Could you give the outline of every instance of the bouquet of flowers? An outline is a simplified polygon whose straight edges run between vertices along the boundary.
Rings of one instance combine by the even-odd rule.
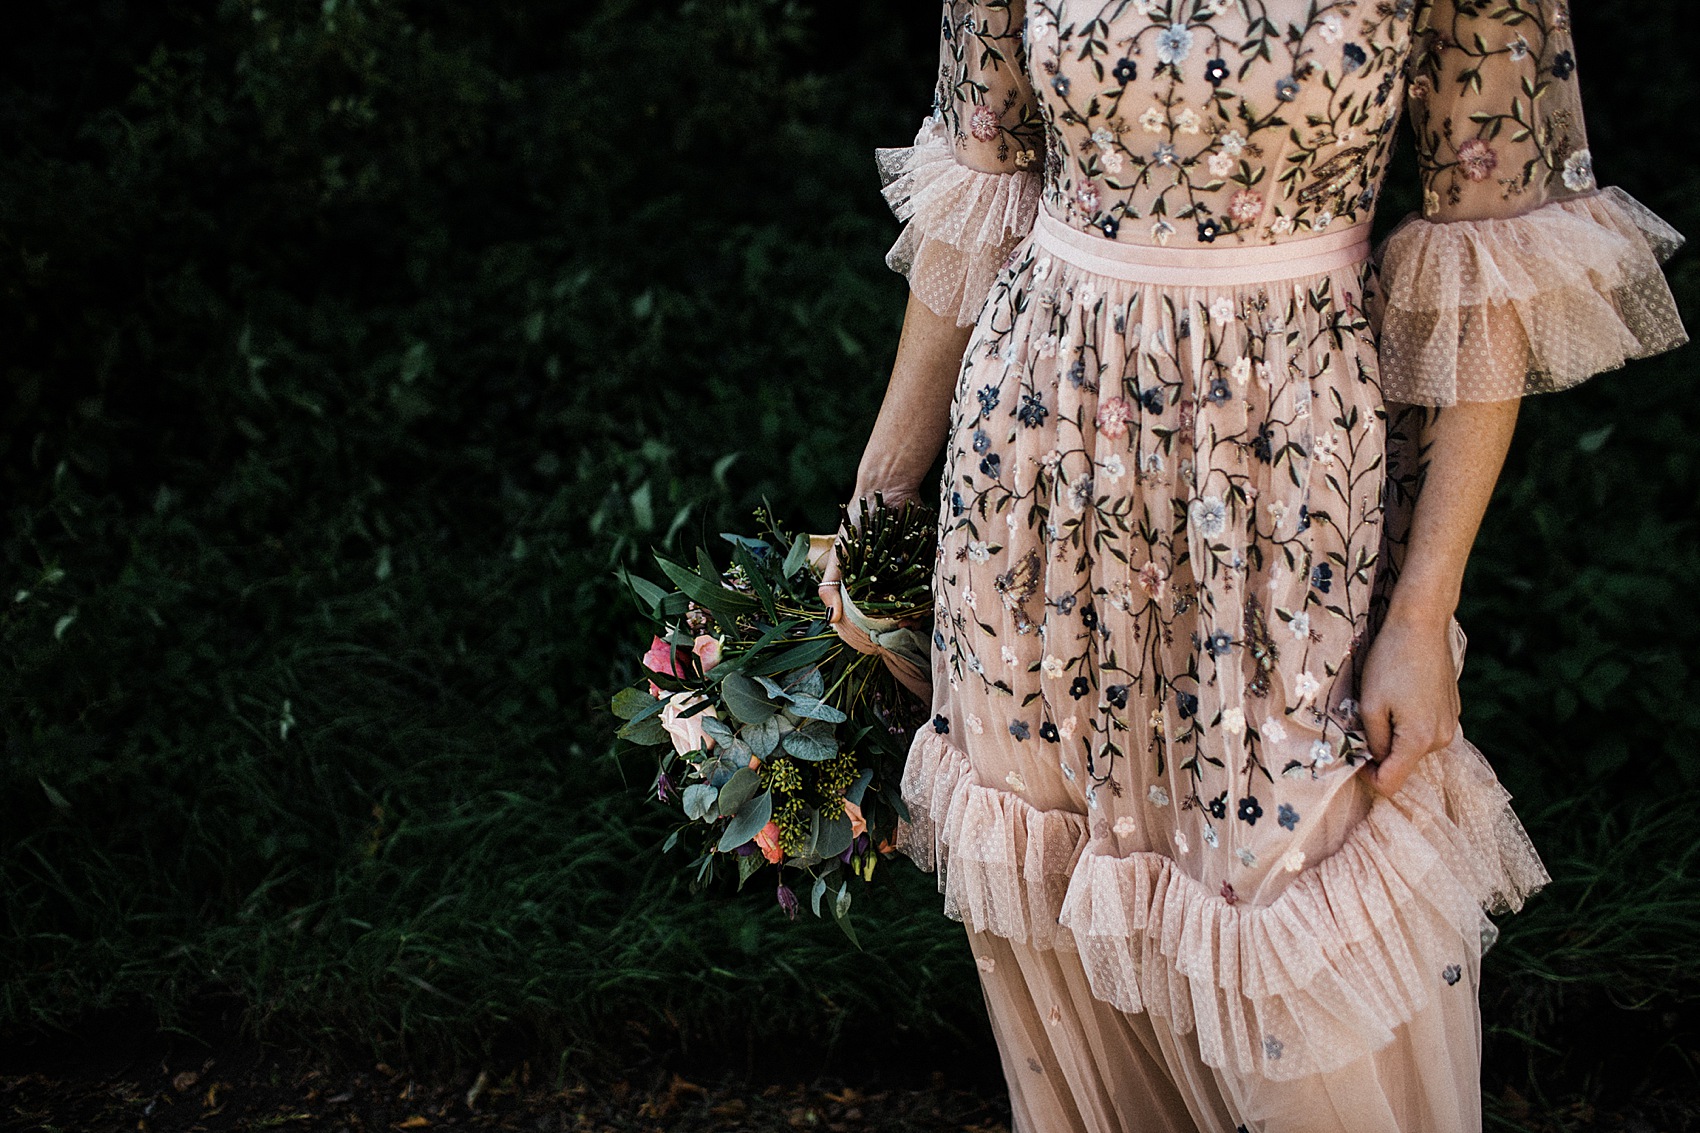
[[[877,492],[871,505],[859,498],[857,522],[843,505],[837,535],[786,534],[765,507],[756,509],[757,535],[721,533],[730,547],[729,565],[718,567],[707,548],[697,548],[694,564],[654,553],[673,590],[622,570],[618,573],[656,630],[642,661],[646,678],[612,697],[619,748],[654,753],[657,768],[649,789],[680,816],[662,851],[684,845],[695,853],[693,893],[723,871],[736,872],[738,889],[769,865],[776,871],[776,901],[794,919],[801,902],[794,884],[808,889],[811,909],[819,918],[822,903],[853,943],[851,879],[870,882],[879,856],[894,853],[893,831],[908,815],[897,789],[910,740],[930,710],[931,579],[935,549],[934,515],[914,500],[890,507]],[[834,546],[842,585],[841,618],[834,620],[818,592],[821,573]]]

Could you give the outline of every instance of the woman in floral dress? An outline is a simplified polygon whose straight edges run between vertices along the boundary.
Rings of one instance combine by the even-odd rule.
[[[890,388],[860,469],[856,494],[912,495],[943,445],[932,725],[915,738],[903,779],[902,849],[938,877],[946,912],[965,924],[1009,1086],[1016,1131],[1460,1131],[1480,1129],[1478,963],[1495,930],[1485,912],[1515,909],[1548,878],[1490,767],[1458,730],[1458,585],[1524,394],[1558,389],[1686,340],[1660,266],[1682,237],[1620,189],[1596,186],[1584,132],[1566,0],[946,0],[934,107],[910,147],[878,151],[886,198],[906,227],[887,258],[913,291]],[[1372,251],[1367,234],[1402,111],[1416,137],[1424,205]]]

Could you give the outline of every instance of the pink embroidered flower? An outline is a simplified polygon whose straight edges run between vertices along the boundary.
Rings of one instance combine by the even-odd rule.
[[[1489,143],[1480,138],[1472,138],[1459,147],[1458,158],[1466,176],[1472,181],[1481,181],[1486,179],[1492,174],[1498,163],[1497,153]]]
[[[643,665],[652,672],[679,677],[686,675],[679,656],[683,651],[671,646],[659,636],[653,636],[651,645],[642,660]]]
[[[969,131],[972,137],[983,142],[996,139],[1000,132],[1000,122],[996,113],[988,107],[980,106],[975,108],[971,116]]]
[[[1161,601],[1165,591],[1166,581],[1166,572],[1154,561],[1149,561],[1141,567],[1139,575],[1139,586],[1152,601]]]
[[[1100,201],[1099,193],[1094,185],[1088,183],[1083,185],[1077,190],[1076,199],[1081,209],[1088,214],[1097,213]]]
[[[1096,421],[1099,432],[1104,436],[1113,439],[1118,439],[1126,434],[1128,424],[1133,414],[1131,403],[1127,399],[1120,397],[1110,397],[1101,401],[1098,408]]]
[[[1262,214],[1263,200],[1261,194],[1243,188],[1230,198],[1228,209],[1230,216],[1237,221],[1244,223],[1254,222]]]

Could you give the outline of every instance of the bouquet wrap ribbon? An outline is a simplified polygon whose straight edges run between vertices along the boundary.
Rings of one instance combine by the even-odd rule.
[[[857,651],[878,656],[896,679],[925,703],[930,704],[932,691],[930,641],[924,633],[898,619],[868,616],[857,607],[844,587],[839,586],[841,618],[830,623],[839,637]],[[810,534],[808,564],[817,577],[824,569],[826,558],[834,543],[835,535]]]

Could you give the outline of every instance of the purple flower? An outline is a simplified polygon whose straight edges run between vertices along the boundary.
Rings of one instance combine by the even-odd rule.
[[[799,901],[794,891],[786,885],[782,883],[777,886],[777,901],[789,919],[795,919],[799,905]]]
[[[669,776],[664,772],[660,772],[657,777],[656,788],[658,801],[666,802],[677,793]]]

